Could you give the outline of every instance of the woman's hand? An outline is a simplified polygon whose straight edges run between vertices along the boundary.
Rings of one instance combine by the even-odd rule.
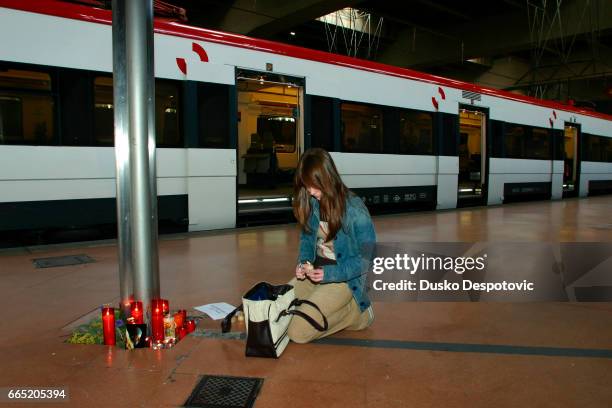
[[[306,276],[306,272],[303,266],[303,264],[299,264],[296,266],[295,273],[296,277],[298,280],[302,280],[305,279]]]
[[[317,269],[313,269],[307,272],[307,276],[311,279],[310,280],[316,283],[321,282],[323,279],[324,274],[324,270],[321,268]]]

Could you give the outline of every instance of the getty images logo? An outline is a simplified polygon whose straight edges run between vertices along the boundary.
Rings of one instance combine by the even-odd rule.
[[[393,257],[378,257],[374,258],[372,266],[372,273],[379,275],[386,271],[404,271],[414,275],[418,270],[425,271],[452,271],[460,275],[468,271],[476,270],[480,271],[486,268],[486,264],[487,254],[477,257],[456,257],[426,256],[424,253],[416,257],[405,254],[397,254]]]

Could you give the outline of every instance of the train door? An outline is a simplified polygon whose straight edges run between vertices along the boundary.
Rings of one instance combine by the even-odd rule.
[[[236,80],[237,90],[238,128],[237,177],[238,225],[250,225],[283,221],[291,217],[291,202],[293,178],[298,161],[303,150],[303,129],[302,112],[304,88],[304,78],[296,78],[264,72],[238,70]]]
[[[487,124],[488,110],[471,106],[460,106],[459,119],[459,144],[458,148],[459,164],[458,187],[458,206],[481,205],[485,203],[486,197],[487,148]]]
[[[578,179],[579,161],[578,148],[579,128],[576,124],[570,123],[566,123],[564,129],[563,158],[564,162],[563,179],[563,197],[574,197],[578,195],[578,189],[579,183]]]

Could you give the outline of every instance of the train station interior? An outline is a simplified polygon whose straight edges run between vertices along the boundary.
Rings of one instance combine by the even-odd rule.
[[[8,47],[0,47],[0,304],[5,317],[1,327],[0,406],[267,408],[282,406],[313,408],[545,407],[606,408],[612,407],[612,37],[612,2],[604,0],[394,1],[352,0],[165,0],[0,0],[0,35]]]

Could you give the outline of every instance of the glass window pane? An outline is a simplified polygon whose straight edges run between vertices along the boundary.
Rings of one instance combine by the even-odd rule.
[[[506,124],[504,141],[505,147],[505,154],[507,158],[524,158],[524,149],[525,129],[523,126],[510,124]]]
[[[229,125],[230,121],[229,98],[229,90],[227,85],[217,84],[198,84],[198,107],[199,129],[199,146],[210,148],[230,148],[230,130]]]
[[[333,121],[334,116],[333,112],[334,106],[332,98],[317,96],[311,96],[311,147],[319,147],[330,151],[334,151],[334,128]]]
[[[371,106],[349,103],[342,103],[341,110],[341,136],[343,151],[348,152],[358,152],[383,153],[383,142],[382,109]]]
[[[34,90],[51,91],[51,79],[49,73],[12,69],[8,69],[6,70],[0,70],[0,88],[21,89]]]
[[[156,128],[156,142],[158,147],[183,147],[183,142],[179,124],[179,91],[178,84],[168,81],[156,80],[155,93],[155,102],[156,108],[155,112]]]
[[[40,72],[8,69],[0,72],[0,100],[0,144],[33,144],[46,145],[53,144],[55,137],[54,123],[55,103],[53,97],[50,93],[51,87],[51,80],[49,74]]]
[[[612,139],[608,137],[601,137],[602,141],[602,161],[607,162],[612,162]]]
[[[536,128],[531,128],[531,137],[527,139],[525,147],[527,158],[531,159],[550,160],[550,142],[551,134],[548,129]]]
[[[114,143],[114,124],[113,101],[113,97],[112,78],[108,77],[96,77],[94,80],[94,141],[96,145],[105,146],[112,146]]]
[[[403,111],[400,114],[400,132],[399,147],[400,153],[409,154],[416,154],[429,155],[433,154],[433,121],[431,113]]]
[[[169,81],[155,80],[155,107],[156,141],[158,147],[179,147],[183,146],[179,123],[179,110],[178,106],[179,94],[178,84]],[[94,78],[94,140],[96,145],[105,146],[112,146],[114,142],[114,132],[113,85],[112,78],[107,76]]]
[[[45,145],[52,144],[54,140],[54,101],[52,96],[31,94],[16,92],[0,92],[0,143],[5,144],[36,144]]]

